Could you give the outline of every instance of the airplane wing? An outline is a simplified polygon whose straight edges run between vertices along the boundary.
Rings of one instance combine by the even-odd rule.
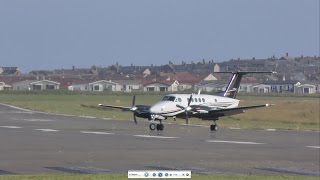
[[[266,104],[262,105],[246,106],[240,107],[225,109],[210,110],[209,113],[208,111],[209,116],[217,117],[218,119],[218,117],[227,116],[238,114],[245,112],[245,110],[259,108],[271,106],[273,104]]]
[[[109,105],[99,104],[98,106],[102,107],[107,108],[119,109],[123,111],[130,111],[132,107],[120,106]]]

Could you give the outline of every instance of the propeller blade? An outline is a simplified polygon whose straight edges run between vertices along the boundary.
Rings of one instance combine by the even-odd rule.
[[[192,100],[192,94],[191,94],[189,99],[188,102],[188,107],[189,107]]]
[[[188,101],[188,105],[185,109],[186,120],[186,124],[188,124],[188,112],[190,108],[190,106],[192,99],[192,95],[191,93],[189,100]]]
[[[185,111],[186,115],[186,124],[188,124],[188,111]]]
[[[184,109],[186,108],[182,106],[177,104],[176,107],[183,109]]]
[[[135,124],[137,124],[136,114],[135,114],[137,110],[137,107],[135,107],[135,103],[136,97],[134,94],[132,102],[132,106],[131,110],[133,113],[133,119]]]
[[[132,107],[136,106],[135,105],[135,100],[136,96],[134,94],[132,102]]]
[[[133,115],[134,123],[137,124],[137,121],[135,113],[133,113]]]

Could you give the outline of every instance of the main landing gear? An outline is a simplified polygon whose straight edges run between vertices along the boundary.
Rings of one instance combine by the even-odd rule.
[[[164,130],[164,126],[165,125],[161,124],[150,123],[149,127],[151,131],[154,131],[156,129],[158,131],[163,131]]]
[[[158,131],[163,131],[164,129],[164,124],[163,126],[162,121],[160,121],[160,124],[156,124],[152,122],[150,123],[149,127],[151,131],[154,131],[156,129]]]
[[[210,128],[211,131],[217,131],[218,127],[218,126],[214,120],[214,124],[211,125]]]

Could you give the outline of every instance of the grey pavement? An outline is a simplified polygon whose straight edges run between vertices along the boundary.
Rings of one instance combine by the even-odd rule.
[[[166,124],[163,132],[151,132],[148,128],[148,122],[139,120],[137,126],[130,120],[106,120],[94,118],[57,115],[23,110],[1,104],[0,109],[0,174],[36,174],[61,172],[82,173],[125,173],[129,170],[190,170],[194,173],[226,175],[248,174],[267,175],[298,175],[319,176],[320,145],[319,132],[295,131],[277,131],[234,129],[220,129],[216,132],[210,132],[208,127]]]

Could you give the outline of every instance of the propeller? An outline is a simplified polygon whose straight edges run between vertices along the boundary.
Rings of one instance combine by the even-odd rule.
[[[133,112],[133,119],[135,124],[137,124],[137,121],[135,113],[136,113],[138,108],[135,106],[135,99],[136,99],[134,95],[133,97],[132,104],[132,108],[129,110]]]
[[[188,123],[188,110],[189,112],[192,108],[190,106],[191,100],[192,102],[192,95],[191,93],[189,100],[188,98],[188,103],[187,107],[184,107],[180,105],[175,105],[178,107],[185,110],[186,122],[187,125]]]

